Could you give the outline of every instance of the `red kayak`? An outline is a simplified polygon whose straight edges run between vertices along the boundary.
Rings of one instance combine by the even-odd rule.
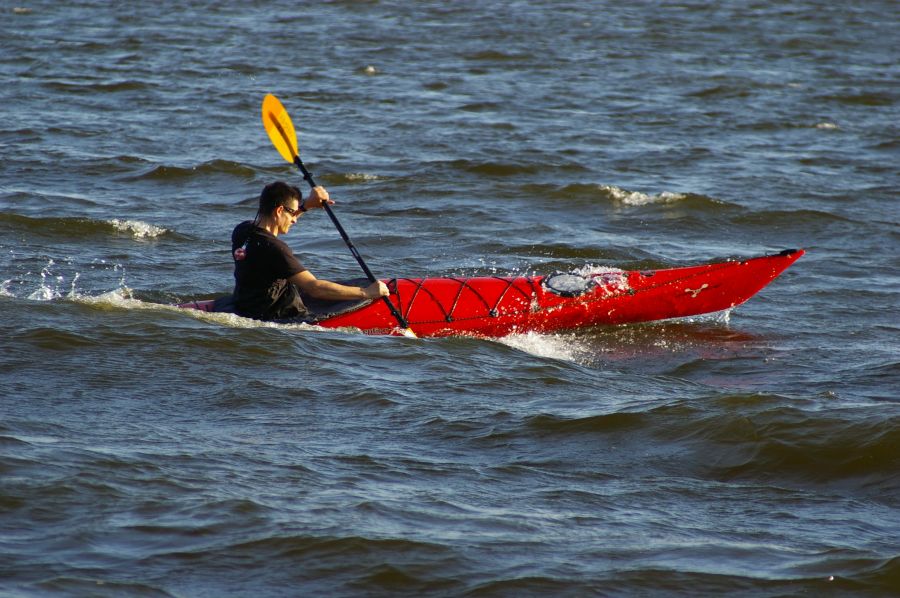
[[[391,291],[390,300],[408,322],[411,329],[420,337],[459,335],[497,337],[532,331],[544,333],[593,326],[643,322],[698,315],[729,309],[746,301],[769,283],[805,253],[802,249],[794,249],[771,255],[738,261],[729,261],[698,266],[655,270],[625,271],[606,268],[554,274],[549,276],[398,279],[386,281]],[[397,322],[383,301],[335,302],[307,301],[309,312],[301,321],[329,328],[356,328],[370,334],[398,334]],[[223,311],[221,301],[209,300],[186,303],[179,306],[207,311]]]

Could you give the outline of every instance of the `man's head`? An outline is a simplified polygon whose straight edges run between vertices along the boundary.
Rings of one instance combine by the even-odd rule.
[[[278,206],[283,206],[292,211],[296,210],[302,198],[302,194],[298,188],[281,181],[276,181],[265,186],[260,195],[259,202],[259,214],[273,216]]]
[[[259,208],[257,215],[257,221],[266,221],[270,231],[276,235],[287,233],[301,214],[300,204],[302,196],[299,189],[280,181],[265,186],[260,195]]]

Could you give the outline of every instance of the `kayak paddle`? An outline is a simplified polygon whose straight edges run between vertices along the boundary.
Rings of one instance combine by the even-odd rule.
[[[295,129],[288,113],[279,100],[273,94],[266,94],[262,104],[262,119],[266,130],[273,144],[283,158],[299,168],[304,178],[312,188],[317,186],[312,176],[300,158]],[[330,207],[326,202],[322,206],[367,277],[371,283],[378,281],[368,267]],[[415,334],[410,328],[407,322],[388,297],[382,297],[390,312],[400,325],[402,334],[408,337],[416,338]]]

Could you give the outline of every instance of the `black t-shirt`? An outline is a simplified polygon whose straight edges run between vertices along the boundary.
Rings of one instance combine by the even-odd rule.
[[[232,255],[235,265],[235,289],[234,296],[237,313],[250,317],[268,320],[294,317],[305,311],[297,289],[286,279],[306,269],[295,256],[288,245],[252,221],[245,221],[236,226],[232,234]]]

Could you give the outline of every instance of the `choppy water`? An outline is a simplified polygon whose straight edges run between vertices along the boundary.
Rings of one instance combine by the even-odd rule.
[[[900,589],[900,359],[898,355],[900,132],[900,12],[895,1],[620,2],[347,2],[186,3],[24,2],[0,5],[0,557],[0,594],[18,596],[433,595],[887,595]],[[258,117],[261,98],[276,93],[294,117],[306,162],[338,201],[336,213],[379,276],[542,272],[594,264],[629,268],[691,264],[803,246],[809,254],[750,302],[731,313],[686,321],[500,340],[379,338],[183,312],[161,305],[230,290],[229,231],[252,214],[261,185],[276,178],[300,180],[270,145]],[[323,214],[307,216],[287,239],[319,277],[358,277],[357,266]]]

